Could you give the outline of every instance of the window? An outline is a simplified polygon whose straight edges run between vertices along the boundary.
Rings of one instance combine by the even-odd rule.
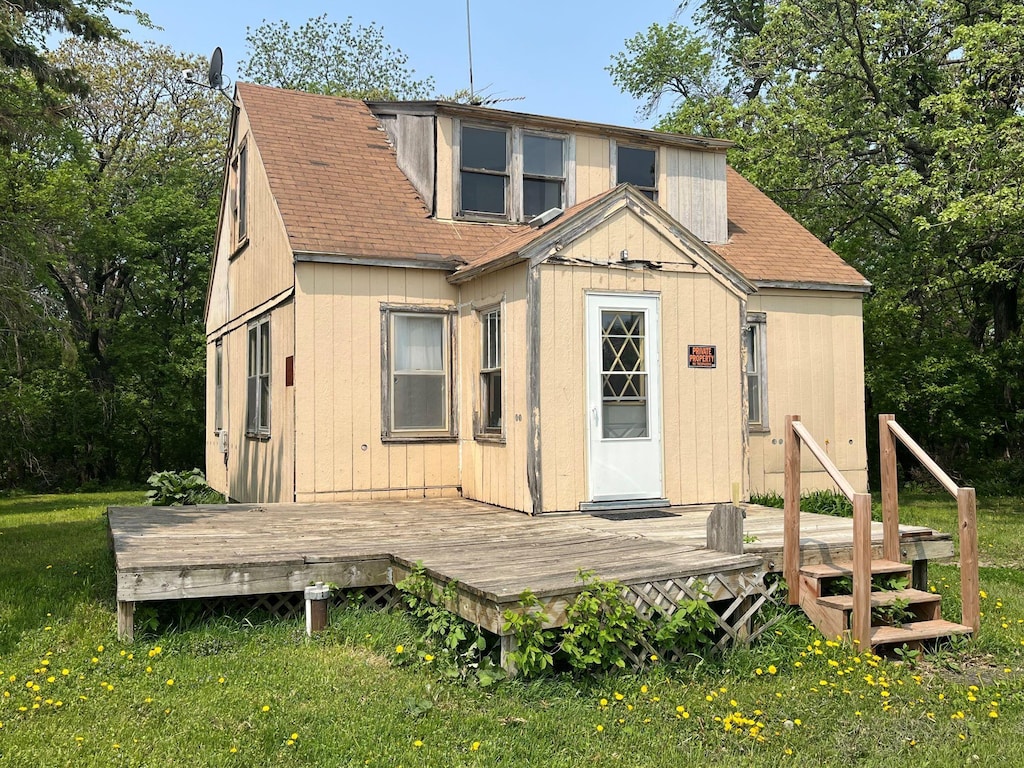
[[[451,315],[449,309],[394,307],[384,306],[383,339],[386,362],[382,369],[388,378],[383,387],[383,437],[454,437],[453,400],[451,382]]]
[[[232,165],[234,172],[233,208],[232,213],[234,218],[236,243],[240,244],[246,241],[248,236],[247,225],[247,144],[243,143],[240,147]]]
[[[524,133],[522,139],[523,172],[522,193],[522,205],[524,218],[528,220],[550,209],[564,207],[565,155],[565,139],[557,137]]]
[[[509,181],[509,171],[508,130],[487,128],[466,125],[462,127],[461,156],[461,195],[460,212],[471,214],[494,215],[505,217],[509,215],[507,204]]]
[[[747,313],[747,324],[744,329],[745,369],[748,403],[748,422],[751,428],[768,431],[768,407],[766,377],[766,317],[764,313]]]
[[[569,182],[572,148],[570,137],[563,135],[525,131],[519,127],[489,126],[460,124],[457,141],[458,168],[456,215],[460,217],[519,221],[528,220],[552,208],[564,208],[570,204],[573,193]]]
[[[481,434],[500,434],[502,430],[502,393],[501,380],[502,356],[501,311],[499,307],[481,312],[482,347],[480,379],[480,405],[481,411],[480,430]]]
[[[652,200],[657,201],[657,185],[656,150],[618,145],[616,157],[617,166],[617,183],[629,182],[634,185],[646,196]]]
[[[215,432],[219,433],[223,428],[223,340],[221,339],[216,341],[215,348],[215,369],[214,373],[215,389],[214,418],[214,424]]]
[[[247,409],[246,432],[248,436],[270,436],[270,317],[266,316],[249,324],[248,329],[247,362]]]

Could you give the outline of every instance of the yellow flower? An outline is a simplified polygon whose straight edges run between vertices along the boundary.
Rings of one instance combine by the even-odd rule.
[[[775,675],[777,672],[777,668],[773,665],[769,665],[768,669],[768,673],[771,675]]]
[[[470,747],[470,751],[478,751],[482,743],[478,741],[474,741],[471,745]]]
[[[419,748],[423,746],[423,741],[419,739],[418,739],[413,742],[413,746],[417,748]]]
[[[395,646],[395,653],[398,654],[402,654],[404,651],[404,646],[400,644]]]
[[[599,732],[603,732],[604,728],[603,725],[599,724],[597,725],[596,726],[596,731]]]
[[[292,733],[289,739],[296,740],[298,739],[298,733]]]
[[[640,686],[640,692],[645,695],[648,691],[648,686],[645,684]]]
[[[599,704],[602,708],[607,706],[609,702],[606,698],[602,698],[601,700],[600,698]]]
[[[652,662],[654,662],[658,661],[658,656],[655,654],[651,654],[650,657],[649,657]]]
[[[424,655],[424,661],[429,663],[433,661],[435,657],[431,654],[430,655],[429,653]]]
[[[614,694],[614,698],[618,701],[620,701],[624,699],[624,695],[623,694],[619,692],[615,692]]]
[[[270,706],[268,705],[263,705],[261,709],[262,712],[269,712],[270,710]]]
[[[173,686],[174,684],[174,680],[173,678],[169,678],[168,680],[167,678],[166,684],[169,686]]]

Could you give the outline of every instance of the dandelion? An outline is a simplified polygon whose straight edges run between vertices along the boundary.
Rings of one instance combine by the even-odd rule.
[[[404,646],[400,644],[395,646],[395,653],[398,654],[402,654],[404,651]]]
[[[596,730],[598,733],[603,732],[604,728],[604,726],[600,724],[596,725]]]
[[[224,684],[226,681],[224,677],[222,676],[220,677],[219,677],[217,682],[220,684]]]
[[[435,657],[431,654],[430,655],[429,653],[424,655],[424,661],[428,663],[433,661]]]
[[[777,668],[773,665],[769,665],[767,670],[769,675],[773,675],[777,674]]]
[[[418,739],[413,742],[413,746],[416,748],[420,748],[422,747],[424,743],[422,740]]]
[[[232,746],[229,750],[229,753],[233,753],[231,754],[237,753],[238,750],[236,746]]]
[[[268,705],[263,705],[261,709],[261,711],[265,713],[270,711],[270,706]]]
[[[654,662],[658,662],[658,658],[657,654],[651,654],[649,657],[650,661]]]
[[[169,686],[173,686],[175,681],[174,680],[173,678],[169,678],[168,680],[167,678],[166,684]]]
[[[616,701],[621,701],[625,698],[623,694],[619,692],[614,692],[614,697]]]
[[[97,646],[97,651],[101,653],[104,651],[104,647],[102,644]]]
[[[647,685],[645,684],[640,686],[640,693],[642,694],[646,694],[649,690]]]
[[[478,751],[481,745],[481,742],[477,741],[473,741],[470,747],[470,751]]]

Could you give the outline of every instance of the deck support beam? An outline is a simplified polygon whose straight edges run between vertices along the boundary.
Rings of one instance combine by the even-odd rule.
[[[505,671],[509,679],[516,677],[518,670],[517,666],[512,658],[512,654],[518,649],[518,641],[514,635],[502,635],[500,638],[500,665]]]
[[[117,601],[117,632],[119,640],[126,643],[134,643],[134,625],[135,601]]]

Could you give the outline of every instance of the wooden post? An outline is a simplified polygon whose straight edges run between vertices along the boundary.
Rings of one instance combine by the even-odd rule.
[[[898,487],[895,439],[889,427],[889,421],[895,421],[894,414],[879,414],[880,473],[881,477],[881,491],[883,526],[883,558],[895,562],[901,562],[899,523]]]
[[[872,559],[871,536],[871,495],[864,493],[856,493],[853,499],[853,561],[852,566],[853,596],[852,637],[856,641],[858,652],[868,652],[871,648],[871,612],[870,599],[872,583],[871,563]]]
[[[706,545],[708,549],[731,553],[742,554],[744,550],[743,532],[745,513],[743,508],[730,504],[716,504],[709,516],[706,525]]]
[[[131,601],[117,601],[117,619],[118,627],[117,632],[119,640],[128,643],[134,643],[134,620],[135,602]]]
[[[792,424],[800,420],[799,415],[788,415],[786,419],[784,435],[785,457],[784,488],[784,533],[783,574],[788,590],[788,601],[791,606],[799,604],[800,530],[800,464],[801,442]]]
[[[980,628],[980,620],[977,525],[976,518],[976,493],[973,487],[959,487],[957,493],[957,502],[958,508],[962,611],[962,623],[973,628],[976,635]]]
[[[327,607],[331,592],[331,588],[318,581],[315,585],[306,587],[304,591],[305,604],[306,634],[310,637],[313,633],[323,631],[327,625]]]
[[[513,679],[517,674],[518,670],[515,663],[511,657],[512,653],[517,650],[518,646],[517,640],[514,635],[502,635],[500,638],[500,665],[505,671],[509,679]]]

